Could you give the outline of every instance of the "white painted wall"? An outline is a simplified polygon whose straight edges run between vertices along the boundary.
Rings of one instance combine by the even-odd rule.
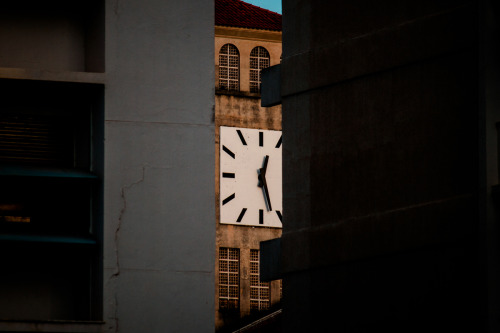
[[[106,9],[105,171],[104,202],[105,211],[104,252],[104,318],[108,332],[214,332],[214,253],[215,249],[214,138],[213,110],[214,106],[214,29],[212,1],[134,0],[108,0]]]

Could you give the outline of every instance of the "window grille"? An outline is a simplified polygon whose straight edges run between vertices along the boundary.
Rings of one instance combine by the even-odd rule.
[[[270,286],[269,282],[260,282],[259,277],[259,250],[250,250],[250,310],[252,311],[265,310],[269,309],[270,303]]]
[[[64,167],[73,167],[74,143],[74,137],[73,120],[66,116],[53,117],[38,115],[2,114],[0,117],[0,163],[8,163],[28,165],[42,165]]]
[[[219,55],[219,89],[226,90],[239,90],[239,54],[238,50],[234,45],[230,44],[226,44],[222,46]]]
[[[219,248],[219,309],[237,309],[239,305],[239,249],[233,248]]]
[[[270,57],[269,52],[264,48],[260,46],[254,48],[251,52],[250,57],[250,91],[256,93],[260,92],[261,78],[261,70],[270,66]]]

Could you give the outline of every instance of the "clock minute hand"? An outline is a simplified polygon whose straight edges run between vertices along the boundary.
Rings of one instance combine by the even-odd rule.
[[[269,156],[267,155],[264,157],[263,166],[261,169],[262,170],[264,170],[264,177],[267,169],[267,166],[269,158]]]
[[[264,179],[264,184],[263,189],[264,193],[267,203],[268,209],[266,210],[271,211],[272,209],[271,203],[270,199],[267,184],[265,180]]]

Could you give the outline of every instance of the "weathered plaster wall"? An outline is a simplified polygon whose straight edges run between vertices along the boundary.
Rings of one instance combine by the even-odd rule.
[[[249,258],[251,249],[259,249],[261,241],[277,238],[281,236],[281,228],[261,228],[241,226],[226,225],[219,224],[219,148],[219,126],[226,126],[269,129],[273,130],[281,130],[281,106],[266,108],[260,107],[260,98],[254,94],[247,94],[243,93],[239,96],[219,93],[215,95],[216,143],[215,147],[216,155],[215,172],[216,186],[215,190],[216,196],[215,205],[216,209],[217,225],[216,258],[220,247],[240,248],[240,316],[250,315],[250,300],[248,296],[250,292],[250,267]],[[280,281],[272,281],[271,286],[271,303],[274,304],[280,300]],[[221,327],[224,323],[224,319],[221,313],[217,311],[216,316],[216,327]],[[218,265],[214,268],[218,277]],[[218,295],[218,284],[216,284],[216,295]],[[218,309],[218,301],[216,297],[216,310]]]
[[[106,2],[106,66],[107,76],[105,100],[105,163],[104,208],[104,318],[108,332],[212,332],[214,328],[214,260],[215,250],[214,167],[213,76],[213,3],[192,0],[182,1],[167,1],[115,0]]]

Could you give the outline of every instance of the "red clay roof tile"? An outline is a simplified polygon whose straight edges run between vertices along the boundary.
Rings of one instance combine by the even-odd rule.
[[[215,25],[237,27],[255,29],[270,30],[281,31],[282,27],[282,16],[279,14],[247,3],[240,0],[215,0]]]

